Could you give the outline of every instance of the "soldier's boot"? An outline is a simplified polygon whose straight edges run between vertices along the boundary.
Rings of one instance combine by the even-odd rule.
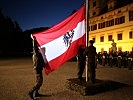
[[[35,97],[40,97],[44,95],[42,94],[40,94],[37,89],[35,92]]]
[[[28,96],[29,94],[30,98],[34,100],[33,93],[34,95],[35,88],[33,88],[29,91]]]

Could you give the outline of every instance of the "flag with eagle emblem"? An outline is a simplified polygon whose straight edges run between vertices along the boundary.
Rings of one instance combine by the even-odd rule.
[[[41,32],[35,33],[33,35],[35,38],[38,44],[38,46],[41,52],[45,62],[44,67],[45,65],[45,72],[47,75],[53,71],[57,69],[63,64],[67,61],[76,56],[79,48],[81,46],[86,46],[86,42],[85,27],[85,7],[83,6],[73,14],[67,18],[63,21],[56,25],[55,25],[47,30]]]

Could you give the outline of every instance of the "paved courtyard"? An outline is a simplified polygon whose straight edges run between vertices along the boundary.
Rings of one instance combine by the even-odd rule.
[[[77,74],[77,67],[76,62],[67,62],[61,67],[57,70],[46,76],[44,72],[44,83],[40,91],[42,93],[46,95],[43,97],[37,98],[37,100],[133,100],[133,70],[129,70],[126,68],[119,68],[113,67],[115,68],[110,68],[107,66],[103,67],[99,65],[98,66],[96,70],[96,74],[97,79],[104,80],[111,80],[123,83],[128,84],[128,86],[124,87],[114,90],[100,93],[90,96],[84,96],[80,94],[77,92],[70,90],[65,87],[66,80],[70,78],[75,78]],[[32,59],[30,58],[10,58],[8,59],[0,59],[0,100],[30,100],[30,99],[27,94],[28,94],[28,92],[34,85],[35,80],[34,78],[34,74],[32,68]],[[85,77],[85,72],[84,75]]]

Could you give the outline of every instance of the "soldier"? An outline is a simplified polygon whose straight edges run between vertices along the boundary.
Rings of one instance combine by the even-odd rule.
[[[80,45],[77,56],[78,66],[78,71],[77,76],[78,74],[78,78],[81,82],[82,78],[82,75],[84,71],[85,67],[85,61],[86,57],[83,55],[85,48],[84,48],[81,46]]]
[[[31,99],[34,99],[34,96],[33,96],[35,92],[35,97],[38,97],[43,95],[38,93],[40,92],[38,92],[43,83],[43,76],[42,72],[44,65],[44,61],[39,49],[38,48],[36,40],[31,36],[33,40],[33,55],[32,60],[33,58],[33,64],[34,68],[33,68],[35,73],[36,81],[36,85],[29,91],[29,95]]]
[[[123,56],[121,49],[118,53],[117,61],[118,63],[118,68],[121,68],[122,62],[122,54]]]
[[[130,52],[128,58],[128,69],[131,70],[133,65],[133,52]]]
[[[90,40],[88,45],[90,46],[86,48],[84,54],[86,57],[87,55],[87,62],[88,70],[90,74],[90,81],[91,83],[95,83],[95,79],[96,75],[95,76],[96,72],[95,73],[96,65],[96,49],[93,45],[94,41],[92,40]]]
[[[114,56],[113,59],[114,57],[113,61],[113,65],[116,67],[118,67],[118,60],[117,62],[118,53],[116,52],[113,53]]]
[[[123,59],[122,60],[124,68],[127,68],[128,62],[128,54],[126,50],[123,54],[123,58],[122,56]]]
[[[113,53],[114,52],[110,51],[108,56],[109,62],[108,63],[111,68],[113,65]]]
[[[102,56],[101,52],[98,52],[97,56],[98,62],[98,64],[102,65]]]
[[[106,52],[104,51],[102,54],[102,65],[105,66],[107,58],[106,56]]]

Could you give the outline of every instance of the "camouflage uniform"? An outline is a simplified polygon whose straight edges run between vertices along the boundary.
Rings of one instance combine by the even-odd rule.
[[[33,98],[33,94],[35,91],[35,96],[40,96],[40,94],[38,92],[43,83],[43,76],[42,72],[44,65],[44,61],[39,49],[38,48],[36,41],[34,39],[33,44],[34,44],[33,47],[33,53],[32,60],[33,58],[33,63],[34,69],[33,67],[35,74],[36,80],[36,84],[35,85],[29,92],[30,97],[33,99],[35,98]]]
[[[85,60],[86,58],[83,54],[85,49],[82,47],[80,47],[78,51],[77,57],[78,65],[78,73],[77,73],[79,81],[80,80],[82,80],[82,75],[84,71],[85,67]]]

